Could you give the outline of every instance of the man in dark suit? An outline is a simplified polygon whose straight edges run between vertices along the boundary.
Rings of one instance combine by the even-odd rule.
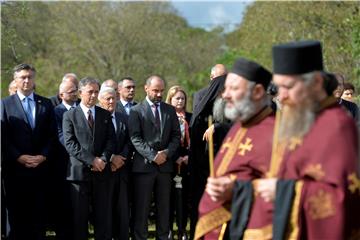
[[[63,78],[62,80],[62,84],[64,82],[71,82],[78,87],[78,80],[77,76],[73,73],[66,73]],[[59,92],[58,94],[50,97],[48,98],[50,99],[53,106],[54,107],[55,107],[60,104],[62,100]]]
[[[175,110],[172,106],[162,102],[162,97],[165,86],[164,80],[155,75],[148,78],[146,82],[145,89],[147,95],[144,101],[136,105],[130,110],[129,123],[129,131],[131,140],[136,150],[132,167],[134,184],[134,239],[147,239],[147,222],[152,192],[154,191],[157,212],[156,221],[156,239],[167,239],[170,227],[169,218],[171,183],[172,183],[171,174],[174,168],[175,157],[177,150],[180,145],[180,131],[178,119]]]
[[[54,218],[56,235],[57,239],[62,239],[66,240],[71,238],[71,232],[72,224],[70,224],[71,216],[71,207],[70,203],[68,182],[66,180],[67,168],[69,161],[69,155],[65,149],[62,126],[63,114],[69,110],[75,108],[78,100],[78,92],[77,85],[70,81],[66,81],[61,83],[59,87],[59,95],[61,99],[61,103],[54,108],[57,130],[58,141],[55,143],[56,153],[52,166],[52,176],[54,180],[54,185],[51,190],[51,200],[53,208],[52,211]]]
[[[88,240],[88,232],[89,208],[91,203],[94,219],[94,234],[96,240],[104,240],[111,239],[111,187],[112,183],[110,161],[112,153],[113,154],[115,135],[110,113],[102,108],[95,106],[99,91],[99,82],[95,79],[87,77],[80,81],[79,87],[79,91],[81,98],[81,102],[76,108],[65,113],[63,119],[63,133],[65,146],[70,156],[70,160],[67,171],[67,180],[70,181],[70,193],[73,215],[73,240]]]
[[[130,109],[132,106],[136,105],[136,102],[134,102],[135,92],[135,81],[130,77],[125,77],[118,82],[118,91],[120,99],[117,104],[117,111],[119,111],[127,115],[129,115]]]
[[[45,239],[44,217],[45,195],[45,187],[44,185],[47,181],[46,173],[48,170],[47,160],[51,145],[55,137],[55,125],[53,109],[50,100],[38,95],[33,92],[35,76],[36,72],[35,68],[27,64],[20,64],[14,68],[14,77],[17,87],[17,93],[11,96],[4,98],[1,102],[1,124],[2,129],[6,129],[5,136],[2,136],[2,146],[4,153],[2,165],[2,176],[4,180],[6,194],[9,213],[10,229],[10,239],[14,239],[18,240],[25,239]]]
[[[128,146],[130,141],[129,139],[127,125],[127,116],[115,110],[116,108],[116,93],[112,87],[101,87],[99,95],[99,105],[110,112],[112,117],[112,122],[114,126],[116,138],[114,154],[112,155],[111,162],[111,169],[113,173],[114,183],[113,190],[113,205],[112,209],[113,219],[112,225],[113,239],[120,240],[125,239],[129,239],[129,210],[128,187],[130,166],[128,160],[129,150]]]

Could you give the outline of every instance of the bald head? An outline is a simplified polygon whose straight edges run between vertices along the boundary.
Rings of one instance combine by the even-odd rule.
[[[213,68],[212,66],[210,77],[211,81],[212,80],[217,77],[227,74],[227,70],[225,66],[226,65],[220,64],[216,64]]]
[[[70,81],[64,81],[66,82],[62,82],[59,87],[59,95],[63,102],[67,103],[67,104],[72,106],[78,99],[78,90],[77,85]]]
[[[67,73],[63,76],[62,83],[65,82],[69,82],[73,83],[77,88],[78,86],[78,79],[76,75],[77,74],[71,73]]]

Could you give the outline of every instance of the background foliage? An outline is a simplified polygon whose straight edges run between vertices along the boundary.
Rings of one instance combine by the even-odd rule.
[[[323,44],[326,66],[329,71],[344,73],[356,86],[360,91],[360,2],[258,2],[249,5],[241,24],[232,33],[224,33],[222,27],[208,31],[198,28],[190,27],[184,18],[179,15],[169,2],[1,2],[1,94],[6,97],[8,84],[12,79],[11,69],[17,64],[24,62],[32,63],[38,70],[36,91],[45,96],[55,95],[63,74],[67,72],[75,72],[79,77],[92,76],[102,81],[111,78],[117,80],[126,76],[132,76],[138,82],[137,97],[139,101],[144,95],[142,85],[147,76],[155,73],[163,76],[167,81],[169,86],[176,84],[182,85],[190,95],[207,84],[210,68],[216,63],[223,63],[230,68],[234,60],[240,56],[251,58],[271,69],[271,45],[278,43],[303,39],[319,39]]]

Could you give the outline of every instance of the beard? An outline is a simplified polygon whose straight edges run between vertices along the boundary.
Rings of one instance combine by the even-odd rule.
[[[279,142],[289,142],[292,137],[301,138],[308,133],[311,127],[315,120],[316,115],[315,112],[316,103],[311,98],[307,98],[304,102],[297,106],[292,104],[286,103],[286,102],[282,105],[280,122],[279,129]]]
[[[242,122],[244,122],[249,119],[255,114],[256,110],[256,105],[251,99],[251,91],[247,91],[246,95],[240,100],[234,102],[234,106],[230,107],[226,106],[225,109],[225,117],[231,120],[232,121],[239,120]]]
[[[218,96],[214,102],[213,109],[213,115],[214,121],[221,123],[225,122],[225,115],[224,111],[226,103],[226,102],[223,98],[219,97]]]

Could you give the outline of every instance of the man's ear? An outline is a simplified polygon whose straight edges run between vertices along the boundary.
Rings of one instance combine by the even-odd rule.
[[[252,91],[252,99],[257,101],[261,99],[261,97],[262,99],[265,93],[266,95],[266,92],[263,86],[264,85],[258,84],[256,84]]]
[[[321,76],[320,72],[316,72],[318,73],[315,73],[313,86],[311,86],[315,89],[314,90],[318,91],[322,91],[324,87],[324,79],[322,75]]]

